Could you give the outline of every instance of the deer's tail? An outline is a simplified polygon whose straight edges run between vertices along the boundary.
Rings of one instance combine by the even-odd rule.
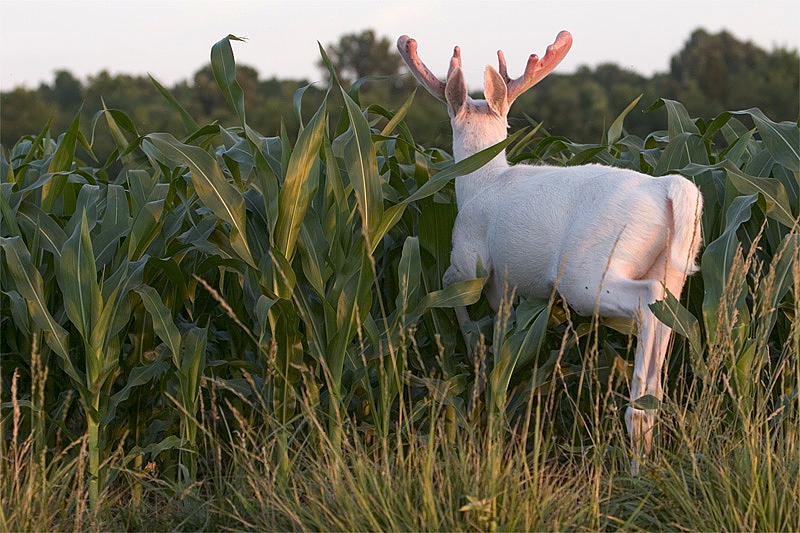
[[[669,186],[668,195],[672,209],[672,227],[670,247],[670,259],[673,266],[688,275],[698,271],[699,267],[696,263],[696,259],[701,243],[701,228],[700,223],[703,204],[702,196],[699,190],[691,181],[679,176],[674,176]]]

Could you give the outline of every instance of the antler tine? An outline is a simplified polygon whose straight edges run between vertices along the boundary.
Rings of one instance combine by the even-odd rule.
[[[499,73],[507,85],[511,80],[507,72],[507,66],[505,58],[502,50],[498,50],[497,52],[499,67]]]
[[[453,57],[451,58],[447,76],[449,80],[450,75],[455,68],[462,68],[461,53],[459,45],[454,47]]]
[[[415,77],[433,96],[442,101],[446,101],[445,96],[445,84],[441,81],[426,67],[417,54],[417,42],[405,34],[397,40],[397,47],[402,57]],[[459,67],[460,65],[460,51],[457,47],[451,60],[451,67],[457,59]]]
[[[511,80],[507,75],[505,61],[501,52],[497,52],[500,62],[500,73],[506,81],[507,89],[507,98],[510,105],[518,96],[537,83],[553,70],[563,59],[572,45],[572,38],[570,33],[562,30],[558,35],[554,43],[548,46],[545,56],[540,61],[536,53],[530,56],[523,75],[518,78]]]

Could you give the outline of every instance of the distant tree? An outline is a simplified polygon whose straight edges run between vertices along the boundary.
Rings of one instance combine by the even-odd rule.
[[[679,92],[668,96],[682,100],[689,110],[699,114],[712,115],[728,109],[747,107],[760,107],[766,114],[781,120],[796,119],[798,114],[798,82],[800,71],[797,50],[778,49],[768,52],[750,42],[739,41],[726,30],[712,35],[702,28],[693,32],[682,50],[671,58],[670,76],[679,83]]]
[[[83,88],[81,83],[70,71],[64,70],[55,71],[53,86],[41,85],[40,90],[47,99],[57,104],[62,110],[69,111],[77,110],[83,99]]]
[[[398,74],[402,63],[400,56],[396,53],[392,41],[386,37],[377,38],[373,30],[365,30],[358,34],[353,33],[344,35],[340,38],[337,44],[329,44],[325,50],[341,77],[350,81],[367,76],[388,76]],[[327,69],[321,59],[317,65],[327,74]]]
[[[56,104],[45,99],[40,92],[28,90],[20,87],[8,92],[3,92],[0,101],[0,108],[2,112],[2,127],[0,127],[0,142],[4,148],[9,149],[21,138],[26,135],[35,135],[42,129],[49,119],[57,113],[58,109]],[[64,130],[54,130],[58,132]]]
[[[722,111],[759,107],[774,121],[797,120],[799,103],[798,84],[800,63],[797,50],[776,49],[767,51],[724,32],[715,34],[696,29],[672,59],[669,71],[648,78],[613,64],[579,68],[574,75],[554,73],[517,100],[508,119],[512,129],[528,126],[529,118],[542,124],[548,132],[579,142],[598,142],[612,121],[632,100],[644,94],[636,109],[625,118],[626,132],[641,136],[665,126],[664,110],[649,113],[643,111],[659,97],[680,100],[693,117],[713,117]],[[82,102],[81,129],[88,138],[92,117],[103,105],[126,112],[141,133],[166,130],[178,136],[185,135],[181,118],[155,88],[147,76],[102,72],[80,81],[67,70],[57,70],[50,81],[33,90],[21,88],[2,93],[0,134],[4,151],[9,149],[24,135],[36,134],[52,116],[51,133],[54,137],[67,130]],[[389,80],[366,84],[359,89],[362,107],[375,103],[389,109],[398,109],[418,83],[406,72],[391,40],[369,30],[345,35],[325,48],[342,78],[351,81],[364,76],[395,75]],[[248,125],[265,135],[278,135],[284,126],[291,139],[297,135],[299,124],[292,105],[294,92],[308,81],[281,79],[259,80],[257,70],[239,63],[236,75],[244,93]],[[215,121],[229,127],[239,123],[215,81],[210,65],[205,65],[190,78],[168,89],[200,125]],[[446,108],[426,91],[418,89],[405,119],[416,141],[425,146],[449,147],[452,137]],[[304,124],[325,96],[324,87],[317,85],[304,92],[301,117]],[[102,160],[116,147],[108,135],[96,135],[93,151]],[[341,105],[340,95],[330,94],[331,109]],[[95,127],[107,128],[104,119]]]
[[[201,114],[206,117],[210,117],[215,115],[214,110],[220,108],[224,108],[226,105],[225,97],[216,84],[210,64],[203,67],[195,73],[193,77],[194,85],[194,96],[197,100],[200,106]]]

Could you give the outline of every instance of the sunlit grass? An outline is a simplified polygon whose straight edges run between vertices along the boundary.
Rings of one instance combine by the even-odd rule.
[[[398,422],[387,439],[368,438],[351,419],[342,422],[342,448],[331,445],[325,423],[308,399],[301,404],[301,422],[288,441],[290,465],[284,472],[274,458],[282,451],[280,422],[265,415],[264,405],[226,402],[207,410],[201,423],[200,480],[194,492],[174,485],[155,464],[132,469],[115,453],[108,461],[115,480],[103,490],[96,516],[87,509],[83,453],[70,453],[87,442],[84,438],[41,463],[35,430],[5,451],[2,487],[5,530],[123,529],[348,530],[558,530],[569,529],[791,531],[799,526],[796,503],[800,497],[797,398],[773,411],[765,409],[776,389],[757,387],[753,397],[741,398],[728,385],[723,358],[730,346],[723,343],[709,356],[710,378],[701,384],[678,384],[693,390],[671,390],[659,417],[655,450],[640,477],[628,473],[627,440],[619,415],[600,400],[596,411],[581,416],[599,421],[607,431],[597,433],[581,448],[553,435],[552,408],[569,400],[558,386],[530,398],[529,411],[512,432],[493,437],[479,425],[462,427],[450,434],[443,404],[430,404],[424,427]],[[797,345],[784,347],[772,385],[780,389],[799,376]],[[221,398],[220,383],[206,379],[203,386],[210,398]],[[589,389],[605,390],[587,362]],[[18,429],[20,402],[15,400],[11,424]],[[741,406],[753,404],[755,409],[744,413]],[[12,398],[22,396],[15,383]],[[589,362],[598,353],[586,352]]]

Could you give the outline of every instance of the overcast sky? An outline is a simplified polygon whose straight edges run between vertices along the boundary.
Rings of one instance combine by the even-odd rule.
[[[41,82],[51,82],[54,70],[66,68],[82,80],[105,69],[112,73],[151,74],[167,85],[188,78],[209,60],[210,46],[228,33],[249,38],[247,43],[233,43],[237,62],[255,67],[261,77],[323,79],[316,65],[318,58],[317,40],[324,45],[338,41],[338,36],[371,28],[393,40],[405,33],[418,40],[420,56],[435,73],[443,77],[454,44],[460,45],[469,87],[479,89],[486,63],[496,63],[496,49],[503,48],[512,76],[520,75],[530,52],[541,55],[562,28],[573,33],[574,46],[558,70],[569,74],[579,66],[613,62],[647,75],[668,70],[669,58],[683,46],[693,29],[701,26],[712,32],[727,29],[740,39],[749,40],[766,49],[800,47],[800,2],[796,0],[695,0],[691,1],[647,0],[544,1],[468,0],[385,1],[377,0],[282,1],[128,0],[83,1],[0,0],[0,89],[7,90],[20,84],[33,89]]]

